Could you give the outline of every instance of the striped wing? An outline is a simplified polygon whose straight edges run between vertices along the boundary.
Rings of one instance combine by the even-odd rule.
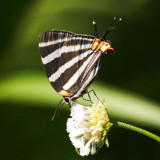
[[[43,65],[44,65],[45,71],[49,80],[52,75],[57,72],[57,71],[60,67],[61,51],[64,44],[69,38],[71,35],[75,35],[74,34],[70,32],[60,31],[52,30],[54,31],[48,31],[40,34],[39,39],[39,48]],[[54,89],[58,92],[63,89],[62,86],[63,85],[60,85],[51,81],[50,82]],[[60,73],[59,74],[60,76]]]
[[[98,56],[92,51],[91,46],[93,42],[93,38],[82,36],[76,35],[70,37],[70,41],[69,39],[64,45],[65,50],[66,50],[66,46],[70,46],[72,47],[74,51],[68,52],[67,51],[61,59],[61,66],[62,66],[59,70],[64,73],[63,74],[61,83],[62,85],[64,90],[69,91],[71,94],[72,95],[75,93],[77,93],[81,86],[85,83],[87,79],[88,81],[88,76],[90,75],[91,71],[96,70],[97,61],[100,59],[98,58],[100,54]],[[65,65],[62,64],[65,62]],[[69,62],[68,60],[67,58],[69,58]],[[71,57],[68,56],[71,55]],[[65,71],[65,72],[62,71],[66,70]]]
[[[59,92],[62,90],[67,90],[72,95],[76,93],[79,89],[81,84],[83,84],[85,80],[86,81],[88,74],[91,70],[95,70],[92,64],[91,66],[90,64],[90,68],[88,64],[92,62],[94,56],[92,55],[93,51],[91,50],[91,46],[94,39],[94,36],[78,35],[70,32],[58,31],[47,31],[49,32],[42,33],[39,37],[39,48],[43,64],[48,78],[51,84],[56,91]],[[98,64],[96,63],[93,65],[95,66]]]
[[[96,77],[100,67],[100,64],[102,53],[99,49],[99,51],[94,51],[91,56],[90,56],[88,60],[90,61],[87,62],[88,64],[85,69],[84,69],[82,74],[79,79],[79,87],[75,95],[74,96],[74,97],[78,97],[84,93],[85,93],[85,92],[91,83],[93,82]]]

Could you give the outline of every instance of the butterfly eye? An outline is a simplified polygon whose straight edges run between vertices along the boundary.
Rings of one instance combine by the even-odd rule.
[[[107,50],[107,54],[109,54],[110,55],[115,53],[116,52],[112,49],[108,49],[110,50]]]

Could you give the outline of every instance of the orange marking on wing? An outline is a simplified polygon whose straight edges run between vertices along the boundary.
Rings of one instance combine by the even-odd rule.
[[[65,96],[66,97],[70,97],[71,96],[67,91],[63,90],[62,89],[59,93],[58,91],[59,94]]]

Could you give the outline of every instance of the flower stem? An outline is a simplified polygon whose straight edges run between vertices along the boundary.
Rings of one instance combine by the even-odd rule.
[[[118,121],[114,121],[112,122],[114,127],[115,126],[116,126],[124,128],[130,130],[137,132],[149,137],[150,138],[151,138],[159,142],[160,142],[160,137],[148,131],[135,126],[122,122]]]

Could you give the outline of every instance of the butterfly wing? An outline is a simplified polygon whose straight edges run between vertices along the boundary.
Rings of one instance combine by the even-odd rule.
[[[95,37],[91,36],[79,35],[72,35],[64,44],[61,51],[62,51],[60,62],[60,66],[59,71],[58,73],[62,73],[59,79],[57,79],[57,84],[59,83],[62,87],[63,85],[63,90],[64,90],[70,93],[70,95],[79,94],[76,96],[78,96],[89,86],[96,76],[99,69],[101,56],[102,55],[101,51],[93,51],[91,48],[93,41]]]
[[[88,59],[93,52],[91,49],[92,41],[93,43],[94,37],[92,36],[82,35],[78,35],[70,32],[58,31],[54,30],[56,31],[50,31],[40,34],[39,39],[39,48],[43,64],[48,78],[51,84],[56,91],[59,92],[62,90],[66,90],[70,92],[72,94],[76,93],[79,87],[80,83],[80,79],[82,79],[82,74],[86,68],[88,64],[89,60]]]
[[[54,31],[48,31],[40,34],[39,37],[39,49],[43,65],[44,65],[45,71],[47,75],[47,76],[49,80],[52,74],[57,72],[58,68],[60,67],[61,51],[64,44],[68,39],[71,35],[74,35],[74,33],[62,31],[52,30]],[[51,82],[52,87],[58,92],[63,89],[62,86],[57,84],[58,83],[53,83]],[[60,76],[60,73],[59,74]]]
[[[100,62],[102,54],[102,52],[100,51],[92,51],[91,53],[85,61],[84,60],[82,64],[79,68],[75,77],[70,79],[67,84],[65,84],[64,89],[69,91],[76,87],[77,90],[75,92],[74,97],[78,97],[85,93],[90,84],[93,82],[97,75],[98,71],[100,67]],[[69,85],[70,88],[66,88],[68,87],[67,85]],[[71,87],[70,84],[73,84]],[[79,75],[78,77],[76,76]]]
[[[93,55],[90,60],[81,77],[80,81],[80,85],[79,92],[83,92],[82,91],[87,89],[89,86],[94,80],[95,79],[100,68],[100,63],[102,55],[102,52],[100,50],[96,50],[91,54]]]

